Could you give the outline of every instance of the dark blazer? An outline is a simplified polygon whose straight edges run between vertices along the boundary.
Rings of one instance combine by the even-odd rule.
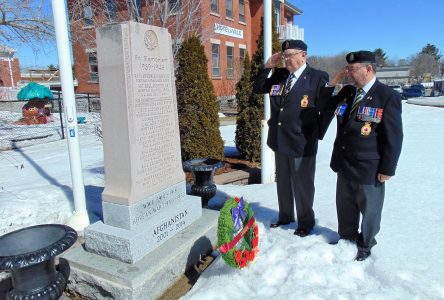
[[[302,73],[287,96],[288,97],[284,97],[284,89],[286,81],[289,75],[289,71],[284,68],[279,68],[275,69],[271,77],[267,78],[271,69],[264,69],[260,71],[253,85],[253,92],[262,94],[270,93],[270,117],[268,121],[269,130],[267,144],[273,150],[293,157],[312,156],[316,155],[318,144],[318,138],[322,138],[333,116],[333,112],[320,113],[317,104],[321,88],[328,80],[328,73],[314,69],[308,65]],[[270,92],[272,88],[276,90],[281,90],[281,95],[278,93],[271,94]]]
[[[400,94],[377,80],[360,103],[358,108],[351,115],[350,112],[352,103],[355,97],[356,87],[349,85],[344,86],[336,96],[331,96],[333,88],[323,89],[321,96],[322,100],[320,106],[328,111],[334,111],[337,116],[337,133],[331,160],[331,168],[336,172],[341,172],[346,179],[363,184],[377,184],[377,174],[379,173],[390,176],[394,176],[402,146],[403,135],[401,114],[402,110]],[[370,112],[370,108],[379,109],[379,117],[366,115],[365,111]],[[339,107],[346,104],[345,110],[341,116]],[[361,114],[359,114],[359,108],[361,108]]]

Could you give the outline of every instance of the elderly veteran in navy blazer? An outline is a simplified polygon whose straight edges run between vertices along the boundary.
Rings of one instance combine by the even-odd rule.
[[[376,62],[374,54],[368,50],[348,53],[346,57],[348,65],[337,73],[328,85],[333,86],[341,82],[346,75],[353,84],[344,86],[336,96],[331,96],[334,87],[323,89],[322,95],[326,109],[333,111],[337,117],[337,133],[331,160],[331,167],[337,174],[336,202],[338,223],[338,231],[340,238],[355,241],[358,248],[355,260],[362,261],[369,257],[371,253],[371,249],[376,243],[375,236],[379,232],[385,191],[385,181],[389,180],[395,173],[402,146],[403,136],[401,113],[401,98],[399,94],[376,79]],[[360,214],[362,219],[359,233]]]
[[[310,67],[306,62],[307,56],[307,46],[302,40],[287,40],[282,45],[282,52],[275,53],[268,60],[254,82],[253,91],[257,93],[269,93],[270,99],[271,116],[268,122],[269,128],[267,144],[275,153],[277,189],[279,208],[279,219],[270,226],[275,228],[295,221],[294,202],[296,207],[298,225],[294,234],[303,237],[307,236],[315,225],[315,216],[313,211],[315,166],[316,162],[315,158],[318,147],[318,139],[323,136],[333,116],[333,113],[320,114],[317,105],[321,87],[325,86],[328,80],[328,74]],[[282,58],[286,68],[276,68]],[[268,78],[270,71],[274,68],[272,75]]]

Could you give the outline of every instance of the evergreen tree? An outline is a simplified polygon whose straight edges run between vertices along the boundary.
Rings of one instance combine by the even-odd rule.
[[[428,54],[434,57],[435,60],[438,61],[441,59],[442,55],[440,53],[439,55],[439,50],[435,45],[428,43],[424,48],[423,46],[422,52],[421,50],[420,54]]]
[[[238,102],[238,109],[237,124],[235,138],[236,144],[238,149],[241,153],[242,157],[251,161],[260,161],[260,142],[261,130],[260,123],[263,113],[259,103],[258,103],[262,98],[252,93],[252,89],[253,83],[251,79],[251,63],[248,55],[246,55],[243,66],[244,70],[243,74],[240,80],[236,85],[236,98]]]
[[[212,158],[222,160],[223,156],[224,146],[219,129],[219,125],[218,107],[213,86],[209,78],[208,73],[207,61],[202,44],[196,36],[190,36],[182,45],[177,56],[178,64],[176,84],[181,144],[182,160],[186,160],[194,158]]]
[[[244,72],[240,80],[236,86],[238,106],[238,114],[235,140],[242,157],[251,161],[260,161],[261,148],[261,121],[264,117],[264,108],[263,95],[257,95],[252,93],[252,89],[253,83],[259,71],[263,67],[264,45],[264,41],[263,22],[261,22],[261,31],[257,41],[257,50],[253,56],[250,64],[249,58],[244,61]],[[275,27],[275,22],[273,18],[272,23],[272,53],[279,52],[280,48],[279,37]]]
[[[378,48],[373,51],[373,52],[375,56],[376,60],[377,66],[385,66],[386,64],[387,56],[385,52],[380,48]]]

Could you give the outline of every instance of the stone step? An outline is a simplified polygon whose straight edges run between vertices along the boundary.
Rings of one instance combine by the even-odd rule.
[[[243,185],[249,184],[260,183],[261,179],[261,170],[258,168],[247,168],[242,170],[238,170],[231,172],[224,173],[214,176],[214,180],[215,184],[222,185],[226,184]]]

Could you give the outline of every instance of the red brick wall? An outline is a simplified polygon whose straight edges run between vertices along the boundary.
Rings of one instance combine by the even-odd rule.
[[[263,1],[257,0],[253,0],[255,1],[250,1],[251,19],[251,34],[250,38],[252,47],[252,51],[251,54],[255,53],[257,50],[257,40],[260,34],[262,25],[263,9]]]
[[[76,89],[76,93],[85,93],[100,94],[98,81],[90,81],[89,57],[84,47],[81,43],[73,41],[72,50],[73,48],[74,62],[74,71],[75,77],[78,81],[78,85]],[[89,29],[79,29],[80,35],[83,33],[86,37],[84,38],[88,38],[91,36],[95,36],[95,28]],[[94,46],[91,48],[95,48],[95,44]]]
[[[219,14],[210,13],[210,1],[206,0],[201,2],[201,9],[200,13],[201,23],[200,32],[206,56],[208,60],[208,73],[213,83],[215,90],[217,96],[231,96],[235,94],[235,85],[239,79],[239,75],[237,71],[239,68],[239,45],[245,45],[247,53],[251,56],[257,51],[256,42],[261,30],[261,19],[263,15],[263,0],[245,0],[245,22],[239,22],[239,1],[233,0],[232,18],[226,18],[226,0],[219,0]],[[99,93],[99,88],[98,82],[91,82],[89,79],[89,71],[88,56],[82,45],[73,38],[73,50],[75,70],[75,76],[78,82],[77,92],[86,93]],[[211,47],[211,39],[220,41],[220,78],[212,78]],[[243,31],[243,39],[215,33],[214,28],[215,23],[238,29]],[[234,79],[227,78],[227,47],[226,42],[233,43],[235,72]],[[84,22],[80,21],[76,24],[71,24],[71,31],[73,36],[95,36],[95,28],[88,29],[82,28]],[[283,6],[281,7],[282,24],[286,23]],[[145,8],[143,5],[142,10],[142,15],[144,15]],[[69,3],[80,0],[68,0]]]
[[[4,87],[12,87],[11,75],[10,72],[9,61],[7,60],[0,60],[0,80]],[[12,75],[13,79],[14,86],[17,86],[18,81],[20,81],[21,77],[19,61],[17,58],[13,58],[11,62]]]
[[[232,18],[226,17],[226,1],[219,0],[219,14],[210,13],[210,3],[209,1],[202,5],[202,41],[204,45],[206,56],[208,60],[208,73],[212,81],[217,96],[231,96],[235,95],[235,86],[240,76],[239,72],[240,62],[240,45],[246,46],[247,53],[251,56],[252,52],[251,35],[251,22],[249,1],[245,1],[245,22],[239,21],[239,1],[233,0]],[[212,39],[220,42],[220,78],[212,78]],[[244,31],[242,39],[213,32],[216,23]],[[234,78],[227,78],[227,42],[232,43],[234,58]]]

